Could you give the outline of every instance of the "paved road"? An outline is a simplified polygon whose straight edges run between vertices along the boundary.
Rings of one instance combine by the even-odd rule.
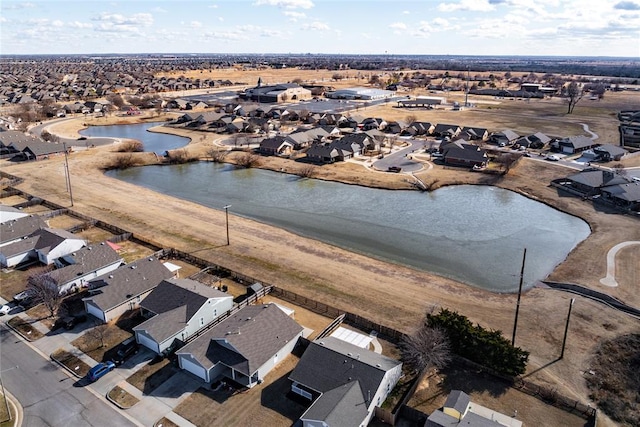
[[[77,386],[76,379],[70,377],[51,361],[45,359],[22,340],[18,338],[3,324],[0,330],[0,355],[3,385],[17,398],[24,408],[24,426],[34,427],[45,426],[57,427],[94,426],[98,427],[127,426],[134,425],[110,406],[101,400],[87,388]]]
[[[410,144],[409,146],[390,154],[385,154],[383,159],[378,160],[373,163],[373,167],[378,170],[385,171],[392,166],[402,167],[402,172],[417,172],[423,168],[422,162],[411,160],[411,153],[424,153],[425,146],[430,143],[422,139],[416,139],[416,140],[401,138]]]
[[[115,138],[97,137],[89,137],[84,140],[80,140],[71,138],[66,138],[60,137],[59,142],[65,143],[69,146],[80,147],[86,147],[90,145],[105,145],[112,144],[116,140]],[[31,127],[29,130],[30,133],[37,136],[41,136],[42,131],[47,127],[57,123],[65,121],[74,119],[73,117],[71,118],[65,118],[55,119],[43,122],[41,124]]]

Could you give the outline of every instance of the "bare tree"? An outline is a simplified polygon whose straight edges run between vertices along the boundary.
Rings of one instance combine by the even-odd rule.
[[[451,359],[451,350],[448,338],[444,330],[437,327],[430,327],[424,324],[412,334],[404,336],[400,344],[401,357],[405,364],[415,372],[418,373],[431,368],[442,368],[446,366]]]
[[[220,163],[224,162],[225,159],[229,152],[225,149],[221,150],[217,148],[212,148],[208,150],[208,154],[212,161],[216,163]]]
[[[408,114],[405,119],[406,123],[411,124],[413,124],[417,119],[416,115],[412,114]]]
[[[568,110],[567,114],[571,114],[573,111],[577,103],[582,99],[583,95],[583,91],[581,87],[575,82],[571,82],[566,89],[566,94],[568,106]]]
[[[246,168],[250,168],[256,166],[258,166],[260,162],[260,156],[250,152],[246,152],[238,158],[237,163],[237,164]]]
[[[511,168],[514,164],[514,163],[522,156],[516,153],[503,153],[498,156],[495,161],[502,166],[504,174],[508,174]]]
[[[100,322],[97,318],[96,320],[95,318],[93,327],[87,330],[86,335],[92,340],[100,343],[99,347],[96,344],[96,348],[102,348],[105,346],[105,341],[106,335],[108,331],[108,324]]]
[[[45,269],[35,273],[28,277],[26,289],[36,303],[41,303],[49,310],[50,316],[48,317],[55,317],[63,301],[63,297],[60,293],[57,281],[51,277],[50,272]]]
[[[626,176],[627,175],[627,171],[622,163],[617,163],[613,165],[612,165],[611,169],[618,175],[622,176]]]

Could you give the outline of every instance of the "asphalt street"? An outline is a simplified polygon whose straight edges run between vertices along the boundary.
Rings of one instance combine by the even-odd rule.
[[[96,426],[94,427],[130,426],[134,425],[110,406],[101,400],[87,388],[83,387],[76,379],[71,377],[53,362],[44,358],[14,334],[3,324],[0,330],[0,368],[4,387],[12,393],[22,405],[24,412],[24,426],[35,427],[46,426],[55,427]]]

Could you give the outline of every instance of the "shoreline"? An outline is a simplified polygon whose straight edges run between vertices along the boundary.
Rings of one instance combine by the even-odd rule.
[[[224,245],[225,213],[164,195],[105,176],[103,166],[119,155],[112,147],[104,146],[73,153],[69,158],[71,172],[74,177],[74,210],[145,236],[151,236],[162,245],[190,252],[198,251],[199,257],[308,297],[354,313],[405,332],[410,332],[430,309],[447,308],[465,315],[473,322],[510,335],[517,295],[492,293],[435,275],[356,254],[233,215],[232,246]],[[516,345],[531,351],[527,378],[543,385],[549,385],[584,402],[589,402],[589,394],[582,376],[599,341],[637,330],[637,320],[586,298],[578,297],[573,313],[579,321],[573,321],[567,343],[568,357],[557,362],[568,303],[574,295],[559,291],[534,287],[523,293]],[[548,184],[552,179],[567,173],[566,168],[524,158],[504,178],[492,180],[489,184],[514,191],[585,220],[592,230],[590,236],[575,247],[547,278],[551,281],[574,283],[603,291],[599,279],[606,276],[606,252],[621,241],[640,240],[638,220],[586,203],[579,198],[560,193]],[[61,158],[52,158],[46,161],[7,165],[4,171],[25,179],[17,188],[34,195],[45,194],[47,199],[64,206],[68,204]],[[408,188],[398,175],[366,171],[359,164],[324,165],[315,178],[337,180],[355,176],[357,185],[372,184],[387,185],[389,189]],[[481,174],[436,167],[415,175],[427,183],[437,178],[439,185],[478,183]],[[614,288],[607,288],[604,292],[633,306],[640,306],[638,284],[627,281]],[[640,245],[628,247],[617,256],[621,265],[632,265],[640,256]],[[192,138],[186,150],[203,158],[213,143]],[[273,169],[295,170],[296,164],[279,158],[269,158],[264,161]],[[157,164],[143,153],[134,153],[141,159]]]

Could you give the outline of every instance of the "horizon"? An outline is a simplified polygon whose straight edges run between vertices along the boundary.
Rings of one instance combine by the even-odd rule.
[[[539,0],[534,4],[521,0],[381,0],[370,2],[355,0],[339,2],[332,0],[218,0],[108,2],[65,0],[3,0],[0,6],[0,42],[3,56],[74,55],[319,55],[398,56],[409,55],[432,56],[586,58],[617,58],[632,59],[640,57],[640,0]]]

